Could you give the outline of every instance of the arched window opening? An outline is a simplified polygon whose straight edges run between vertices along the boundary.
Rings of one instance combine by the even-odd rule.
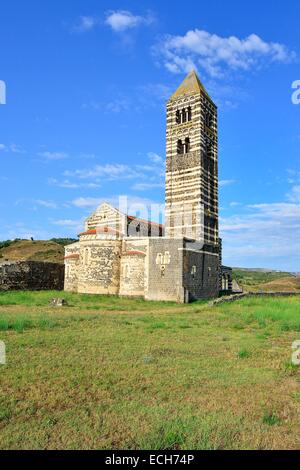
[[[189,106],[187,111],[188,117],[188,121],[191,121],[192,117],[192,111],[190,106]]]
[[[212,127],[213,122],[213,118],[210,112],[206,112],[205,115],[205,125],[210,128]]]
[[[185,146],[184,144],[185,150],[184,154],[185,153],[189,153],[190,149],[190,140],[188,136],[185,140]]]
[[[177,153],[179,154],[183,154],[184,152],[184,146],[181,139],[179,139],[177,143]]]
[[[176,123],[179,124],[181,123],[181,114],[179,110],[177,110],[176,113]]]
[[[187,119],[186,110],[184,107],[182,110],[182,123],[185,123]]]

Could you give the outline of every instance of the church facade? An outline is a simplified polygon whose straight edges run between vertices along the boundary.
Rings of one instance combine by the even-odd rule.
[[[219,296],[221,277],[221,245],[218,232],[218,145],[217,108],[193,70],[167,102],[165,226],[126,214],[106,203],[102,204],[85,222],[85,230],[79,236],[79,241],[65,248],[65,290],[83,293],[143,297],[148,300],[156,300],[186,302]]]

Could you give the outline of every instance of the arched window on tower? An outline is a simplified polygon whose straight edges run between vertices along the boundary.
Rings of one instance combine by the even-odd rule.
[[[185,140],[184,151],[184,153],[189,153],[190,149],[190,140],[188,136]]]
[[[213,124],[213,119],[212,114],[208,111],[206,111],[205,114],[205,125],[209,128],[211,128]]]
[[[184,107],[182,110],[182,123],[185,123],[187,119],[186,109]]]
[[[181,114],[179,110],[177,110],[176,113],[176,123],[179,124],[181,123]]]
[[[177,153],[179,154],[183,154],[184,152],[184,146],[181,139],[179,139],[177,143]]]
[[[188,117],[188,121],[191,121],[192,117],[192,111],[190,105],[187,110]]]

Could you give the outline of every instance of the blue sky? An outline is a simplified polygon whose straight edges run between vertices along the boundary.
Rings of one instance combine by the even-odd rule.
[[[285,270],[300,271],[300,174],[299,157],[300,135],[300,106],[292,103],[292,82],[300,79],[299,2],[291,0],[285,2],[272,0],[245,2],[229,0],[159,2],[155,1],[44,0],[8,1],[1,3],[1,50],[0,79],[6,83],[6,105],[0,105],[0,158],[1,164],[0,239],[31,236],[43,239],[56,236],[74,236],[80,230],[83,220],[103,199],[117,204],[118,195],[128,195],[130,203],[164,203],[165,112],[164,108],[166,100],[184,78],[190,68],[194,67],[219,108],[219,128],[220,218],[224,247],[224,263],[235,266],[266,267]]]

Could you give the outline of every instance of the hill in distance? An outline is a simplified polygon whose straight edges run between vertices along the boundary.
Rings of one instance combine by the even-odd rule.
[[[40,261],[60,263],[63,264],[64,260],[64,246],[77,241],[74,239],[54,239],[50,240],[38,240],[34,241],[30,240],[19,240],[0,242],[0,261]]]
[[[233,277],[242,288],[246,291],[259,291],[259,290],[272,292],[300,292],[300,277],[294,273],[284,272],[259,268],[255,269],[239,268],[233,268]]]

